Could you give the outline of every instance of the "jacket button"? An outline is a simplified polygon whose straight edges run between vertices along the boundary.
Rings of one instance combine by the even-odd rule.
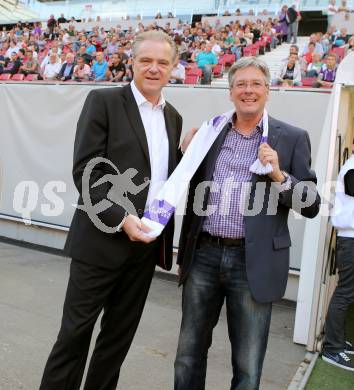
[[[144,179],[144,182],[148,182],[150,180],[149,177],[144,177],[143,181]]]
[[[139,215],[142,215],[143,214],[143,210],[141,209],[139,209],[137,210]]]

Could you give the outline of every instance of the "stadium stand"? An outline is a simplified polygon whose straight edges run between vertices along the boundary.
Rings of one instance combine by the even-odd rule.
[[[6,24],[15,23],[20,20],[22,22],[29,22],[36,21],[40,20],[39,14],[33,10],[19,3],[18,0],[0,0],[0,24]]]
[[[0,31],[0,72],[2,81],[16,81],[61,82],[93,81],[100,82],[128,82],[132,79],[131,46],[135,35],[141,31],[152,29],[162,29],[174,38],[180,55],[180,67],[184,65],[186,77],[184,83],[195,85],[201,82],[217,86],[227,84],[227,69],[242,56],[255,56],[262,55],[269,66],[273,77],[288,58],[292,46],[287,43],[288,27],[283,23],[287,10],[284,5],[277,15],[269,15],[265,12],[259,16],[250,11],[248,16],[242,18],[237,16],[203,17],[201,21],[193,24],[182,23],[170,13],[168,18],[148,18],[142,21],[137,15],[134,19],[137,28],[112,20],[105,22],[98,15],[95,21],[87,21],[83,24],[77,23],[73,20],[69,21],[62,15],[58,19],[53,15],[44,23],[37,22],[30,24],[20,22],[10,29]],[[309,78],[318,77],[326,61],[324,57],[329,53],[335,53],[339,63],[348,51],[353,49],[354,38],[347,34],[347,30],[331,26],[326,34],[317,33],[308,38],[299,38],[297,52],[303,80],[302,85],[309,86]],[[10,12],[24,21],[31,16],[14,0],[0,0],[0,15],[10,16]],[[73,71],[79,58],[83,59],[79,68]],[[285,77],[291,77],[292,69],[287,69]],[[75,77],[78,73],[83,74],[85,68],[85,77]],[[320,58],[313,56],[312,51],[320,54]],[[67,66],[67,57],[74,59]],[[113,54],[118,54],[118,58],[113,59]],[[90,23],[90,29],[86,28],[86,23]],[[292,82],[288,82],[283,84],[289,86]],[[131,23],[126,18],[124,22]]]

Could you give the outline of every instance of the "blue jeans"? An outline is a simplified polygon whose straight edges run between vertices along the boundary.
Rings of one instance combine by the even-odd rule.
[[[272,309],[271,303],[258,303],[252,298],[248,284],[245,263],[245,251],[244,247],[219,246],[213,243],[202,242],[196,253],[192,267],[183,289],[182,307],[183,313],[177,353],[175,364],[175,390],[204,390],[207,364],[207,354],[212,342],[212,332],[218,321],[221,308],[226,299],[228,330],[232,351],[233,378],[231,384],[231,390],[254,390],[259,389],[260,380],[263,362],[266,350]]]
[[[207,65],[209,64],[205,65],[201,68],[202,70],[202,78],[201,83],[204,84],[209,84],[211,83],[212,73],[212,65]]]

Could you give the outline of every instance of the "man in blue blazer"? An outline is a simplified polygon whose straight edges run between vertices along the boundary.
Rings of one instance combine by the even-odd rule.
[[[313,218],[319,212],[320,198],[316,189],[316,174],[310,169],[311,161],[310,140],[307,132],[267,116],[265,105],[268,98],[270,77],[267,65],[255,57],[242,58],[229,71],[230,97],[235,106],[236,113],[220,133],[191,181],[186,212],[183,223],[179,247],[178,261],[183,292],[183,315],[175,367],[175,390],[204,390],[208,350],[212,341],[212,331],[217,323],[222,305],[226,301],[229,336],[231,342],[233,374],[231,390],[258,390],[267,343],[271,316],[272,302],[280,299],[284,294],[288,278],[290,237],[287,222],[289,210],[294,209],[304,217]],[[271,164],[272,172],[267,175],[258,175],[251,172],[250,167],[258,157],[262,164]],[[264,142],[262,133],[268,124],[268,141]]]

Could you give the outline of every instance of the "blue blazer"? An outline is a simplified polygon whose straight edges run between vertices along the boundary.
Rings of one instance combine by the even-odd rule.
[[[245,254],[247,275],[251,294],[257,302],[271,302],[281,299],[284,295],[288,278],[289,262],[289,249],[291,245],[291,241],[287,222],[289,211],[292,208],[301,213],[304,217],[313,218],[319,213],[320,199],[316,187],[317,179],[315,173],[311,169],[311,147],[308,133],[304,130],[290,125],[270,117],[268,143],[278,153],[280,169],[286,171],[291,177],[292,182],[291,189],[272,197],[272,191],[277,191],[271,186],[272,180],[267,176],[260,176],[253,173],[249,204],[250,209],[259,195],[263,206],[258,215],[250,216],[244,216],[245,230]],[[226,125],[219,135],[191,181],[188,197],[186,212],[183,221],[177,262],[181,267],[182,272],[180,282],[183,283],[187,278],[194,259],[199,235],[203,226],[204,217],[196,215],[193,210],[194,201],[206,210],[209,192],[208,188],[200,199],[194,199],[195,191],[199,183],[212,180],[215,164],[227,133],[230,127]],[[297,199],[302,196],[307,196],[314,200],[311,206],[296,210],[296,205],[291,203],[295,185],[301,181],[309,182],[309,186],[305,187]],[[256,191],[256,185],[260,182],[265,182],[265,191]],[[275,215],[267,215],[267,210],[269,206],[276,210]]]

